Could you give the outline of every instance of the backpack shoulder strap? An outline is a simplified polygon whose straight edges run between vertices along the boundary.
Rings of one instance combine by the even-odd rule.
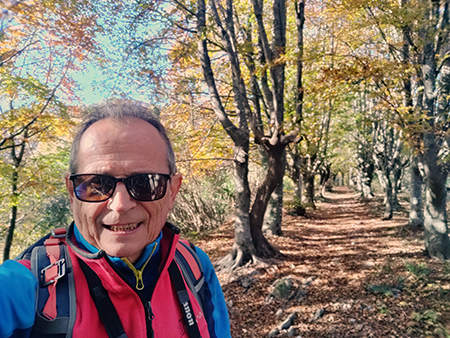
[[[189,288],[204,312],[204,278],[203,269],[199,258],[195,250],[195,246],[191,243],[185,240],[181,240],[177,242],[175,256],[175,260],[181,270],[183,276]]]
[[[104,325],[109,338],[128,338],[121,323],[119,316],[110,298],[106,289],[104,288],[100,279],[94,271],[82,260],[78,259],[82,270],[86,278],[91,296],[94,302],[101,320]]]
[[[29,259],[31,263],[31,271],[38,280],[38,287],[36,291],[36,316],[31,337],[72,337],[72,333],[75,322],[76,310],[76,304],[75,285],[70,257],[65,240],[66,228],[60,228],[58,229],[53,229],[51,233],[39,240],[19,255],[16,259]]]
[[[195,316],[191,302],[187,291],[186,286],[183,280],[182,274],[174,259],[171,263],[168,268],[171,278],[172,282],[176,290],[176,292],[183,315],[186,326],[187,331],[189,338],[201,338],[200,332],[196,321]]]

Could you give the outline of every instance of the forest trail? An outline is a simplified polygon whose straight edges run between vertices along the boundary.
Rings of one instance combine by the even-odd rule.
[[[450,262],[431,261],[423,255],[422,232],[409,230],[407,226],[407,214],[396,212],[392,220],[381,221],[381,198],[363,200],[346,187],[336,187],[325,195],[325,200],[318,202],[316,210],[307,210],[308,217],[283,216],[283,237],[274,237],[269,240],[287,257],[264,267],[251,266],[240,269],[231,275],[219,275],[226,299],[229,303],[233,337],[265,337],[291,314],[295,312],[296,316],[293,323],[294,337],[450,337],[441,332],[450,331]],[[229,224],[196,243],[208,253],[213,261],[227,253],[233,243],[233,229]],[[268,299],[272,284],[283,277],[290,277],[293,282],[290,299]]]

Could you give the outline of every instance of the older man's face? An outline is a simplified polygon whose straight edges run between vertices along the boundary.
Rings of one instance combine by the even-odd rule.
[[[118,182],[114,194],[107,201],[94,203],[82,202],[75,197],[72,182],[66,179],[66,184],[69,192],[72,210],[76,226],[87,241],[99,249],[104,250],[109,256],[126,257],[132,262],[138,261],[145,247],[157,238],[165,223],[167,215],[173,205],[175,197],[181,184],[181,175],[177,174],[168,182],[166,194],[161,200],[146,202],[137,201],[130,196],[124,183]],[[105,174],[120,178],[127,177],[135,174],[152,173],[169,174],[166,144],[155,127],[142,120],[134,118],[126,122],[120,122],[109,119],[100,120],[88,128],[81,139],[78,156],[79,162],[77,174]]]

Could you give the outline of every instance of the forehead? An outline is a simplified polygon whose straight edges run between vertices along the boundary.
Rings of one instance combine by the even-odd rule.
[[[79,166],[78,171],[81,173],[107,173],[113,175],[129,176],[130,174],[147,172],[168,173],[167,146],[165,142],[155,127],[147,122],[143,120],[135,118],[129,118],[122,120],[108,118],[96,122],[86,130],[81,139],[78,154]]]

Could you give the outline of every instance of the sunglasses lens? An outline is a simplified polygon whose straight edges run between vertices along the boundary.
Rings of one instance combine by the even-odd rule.
[[[155,174],[143,174],[130,177],[127,180],[127,185],[129,192],[136,200],[143,201],[154,201],[163,198],[166,192],[167,181],[171,177],[167,175]]]
[[[79,175],[72,175],[70,179],[73,181],[75,194],[79,200],[87,202],[100,202],[105,201],[111,197],[114,192],[117,182],[121,182],[125,183],[129,194],[135,199],[141,201],[153,201],[161,199],[165,196],[167,183],[171,176],[163,174],[141,174],[122,179],[118,179],[107,175],[85,174]]]
[[[74,184],[75,193],[77,198],[83,201],[96,202],[107,200],[112,194],[114,190],[116,182],[114,178],[112,177],[100,175],[79,175],[73,180]]]

